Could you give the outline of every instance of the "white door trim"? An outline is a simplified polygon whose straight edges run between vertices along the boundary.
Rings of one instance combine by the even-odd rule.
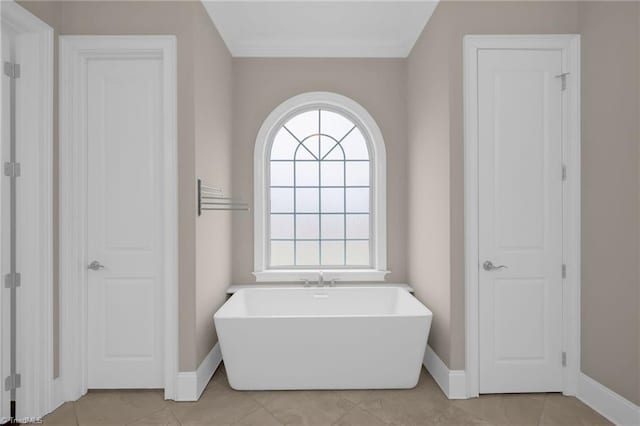
[[[17,390],[17,417],[39,417],[55,408],[55,398],[53,384],[53,331],[52,322],[53,302],[52,189],[53,99],[53,29],[13,1],[3,1],[0,6],[1,24],[11,28],[16,34],[16,60],[21,66],[21,77],[16,81],[17,113],[19,118],[16,124],[18,160],[21,164],[21,175],[18,179],[17,226],[19,230],[17,250],[18,270],[22,275],[22,282],[18,290],[17,315],[18,336],[17,349],[17,369],[22,381],[21,387]]]
[[[132,58],[153,57],[162,59],[164,103],[163,163],[159,169],[164,171],[162,186],[164,195],[163,245],[164,273],[164,379],[165,399],[174,399],[178,360],[178,317],[177,178],[176,67],[176,36],[60,36],[60,274],[60,372],[64,382],[65,400],[75,400],[87,392],[87,267],[88,262],[87,245],[87,193],[86,110],[85,105],[87,85],[86,70],[88,61],[99,58]]]
[[[467,397],[479,396],[479,312],[478,284],[479,280],[478,219],[478,161],[477,54],[480,49],[552,49],[561,51],[563,58],[563,72],[569,72],[563,104],[563,161],[567,169],[567,176],[563,189],[563,255],[567,270],[566,278],[563,282],[563,347],[567,360],[563,381],[563,393],[575,396],[580,365],[580,65],[580,35],[468,35],[464,37],[464,94],[465,208],[465,263],[466,363]]]

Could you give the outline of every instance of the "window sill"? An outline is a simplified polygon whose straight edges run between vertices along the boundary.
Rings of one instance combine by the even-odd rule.
[[[253,273],[257,282],[301,282],[307,280],[315,283],[318,279],[321,271],[323,275],[324,281],[328,282],[333,280],[343,282],[383,282],[386,275],[391,271],[383,271],[371,269],[356,269],[342,270],[338,269],[328,270],[308,270],[266,270]]]
[[[258,289],[262,288],[275,289],[298,289],[305,288],[304,284],[298,283],[253,283],[251,284],[236,284],[232,285],[227,288],[227,294],[231,295],[240,290],[245,289]],[[403,289],[413,294],[415,290],[407,284],[399,283],[386,283],[375,283],[375,287],[394,288],[398,288]],[[371,287],[372,283],[337,283],[333,288],[362,288]],[[317,284],[313,283],[310,286],[317,288]]]

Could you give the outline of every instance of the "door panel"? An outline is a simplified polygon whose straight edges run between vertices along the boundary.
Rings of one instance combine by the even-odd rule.
[[[493,335],[495,336],[495,360],[500,362],[509,361],[515,361],[540,360],[544,358],[545,337],[545,281],[538,279],[497,279],[493,283],[494,289],[493,309],[495,314]]]
[[[479,283],[480,347],[480,393],[561,391],[562,383],[562,275],[562,99],[561,82],[556,76],[562,73],[561,52],[550,50],[483,50],[478,53],[479,227],[480,279]],[[486,260],[504,268],[486,270],[482,265]]]
[[[88,245],[89,260],[99,262],[105,268],[89,271],[88,294],[88,384],[89,388],[163,388],[163,299],[161,229],[162,213],[160,180],[162,115],[161,82],[162,74],[161,59],[112,59],[89,61],[87,78],[88,98],[87,112],[88,134]]]
[[[115,278],[104,280],[105,296],[104,304],[105,310],[105,347],[106,355],[110,357],[147,358],[152,360],[155,350],[154,344],[156,309],[155,303],[156,295],[154,281],[150,279]],[[128,330],[124,334],[123,330]]]
[[[544,161],[545,141],[544,129],[547,118],[544,103],[544,76],[536,72],[509,72],[499,71],[494,74],[494,148],[495,246],[504,249],[538,249],[544,246],[544,218],[543,211],[545,204],[544,186],[539,184],[542,180],[545,167]]]

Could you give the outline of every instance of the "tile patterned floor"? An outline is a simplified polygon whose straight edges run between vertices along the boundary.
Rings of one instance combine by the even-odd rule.
[[[233,425],[244,426],[407,426],[430,425],[496,425],[507,426],[552,425],[574,426],[585,425],[610,425],[608,421],[576,399],[555,394],[490,395],[475,399],[451,401],[447,400],[431,377],[423,371],[417,388],[408,390],[334,391],[287,391],[237,392],[229,387],[224,369],[222,366],[216,373],[198,402],[183,402],[163,401],[162,391],[91,391],[78,401],[65,404],[43,419],[46,425],[106,425],[229,426]]]

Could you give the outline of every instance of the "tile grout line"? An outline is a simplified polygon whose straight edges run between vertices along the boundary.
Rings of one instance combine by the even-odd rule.
[[[72,407],[75,420],[76,426],[79,426],[80,423],[77,415],[76,408],[76,401],[72,401]]]
[[[232,425],[236,425],[237,424],[244,419],[254,413],[260,410],[261,406],[258,402],[254,400],[258,405],[259,406],[239,418],[231,423]],[[276,421],[278,420],[274,418]],[[278,421],[278,423],[282,423],[280,422]],[[254,398],[249,397],[252,399]]]
[[[379,420],[384,424],[386,425],[390,425],[390,423],[383,419],[382,419],[371,412],[367,410],[360,406],[360,404],[356,404],[354,403],[350,410],[343,414],[339,419],[332,423],[332,426],[336,426],[340,420],[341,420],[354,410],[357,408],[363,411],[373,417]]]
[[[540,426],[542,421],[543,415],[546,407],[548,396],[546,393],[543,402],[542,409],[540,413],[539,420],[538,418],[537,426]]]
[[[387,425],[391,424],[390,423],[380,417],[376,414],[370,411],[361,405],[362,404],[366,401],[362,401],[359,403],[355,405],[365,412],[371,415],[379,420],[383,423]],[[380,401],[382,402],[381,398]]]
[[[283,426],[287,426],[285,422],[284,424],[279,418],[278,419],[275,415],[267,406],[259,401],[252,395],[250,397],[260,406],[272,416],[277,422]]]
[[[180,419],[171,408],[171,407],[169,404],[167,407],[172,414],[174,418],[178,421],[179,425],[182,426],[182,421]]]
[[[275,415],[266,405],[262,403],[252,396],[250,397],[277,421],[277,422],[283,426],[287,426],[286,423],[283,422],[277,417]]]
[[[160,412],[161,411],[165,408],[169,408],[163,400],[163,407],[160,408],[145,415],[141,415],[140,417],[137,417],[132,420],[125,423],[126,426],[129,426],[142,419],[146,417],[148,417]],[[175,416],[177,420],[177,418],[174,413],[174,418]]]
[[[348,410],[337,419],[330,425],[335,426],[336,426],[340,420],[344,418],[347,415],[354,409],[358,406],[355,405]]]
[[[342,419],[354,410],[354,409],[359,408],[358,404],[355,403],[347,399],[340,396],[338,395],[336,391],[332,391],[332,394],[333,393],[338,397],[339,401],[345,401],[353,405],[335,421],[331,425],[334,426]]]

